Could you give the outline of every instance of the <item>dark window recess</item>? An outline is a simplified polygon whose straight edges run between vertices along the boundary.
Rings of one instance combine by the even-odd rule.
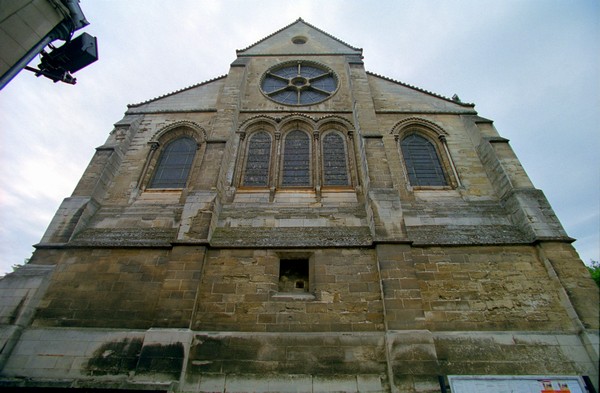
[[[268,186],[270,160],[271,146],[271,139],[268,133],[262,131],[252,135],[249,141],[243,185],[248,186],[264,187]]]
[[[307,259],[282,259],[280,262],[279,285],[278,292],[300,292],[300,293],[309,291],[309,264]]]
[[[410,183],[414,186],[446,186],[447,184],[441,164],[434,145],[426,139],[416,134],[412,134],[402,140],[401,145],[402,153],[404,157]]]
[[[293,105],[308,105],[320,102],[330,97],[335,91],[337,87],[337,80],[333,72],[317,65],[311,65],[307,62],[301,62],[293,64],[285,64],[282,66],[277,66],[267,72],[261,84],[263,92],[271,99],[282,104]]]
[[[334,133],[328,133],[323,139],[323,161],[324,185],[339,186],[344,186],[349,184],[348,178],[347,163],[344,141],[341,135]]]
[[[297,187],[310,186],[310,142],[309,137],[306,133],[296,130],[291,132],[286,136],[284,148],[284,158],[283,167],[282,186]]]
[[[165,148],[161,155],[152,181],[149,188],[181,188],[185,187],[195,153],[197,149],[197,144],[192,138],[184,137],[170,142]]]

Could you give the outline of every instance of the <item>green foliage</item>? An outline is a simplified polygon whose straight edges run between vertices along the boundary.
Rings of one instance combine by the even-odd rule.
[[[600,264],[598,261],[594,261],[592,260],[590,264],[587,267],[590,272],[591,276],[598,286],[600,287]]]

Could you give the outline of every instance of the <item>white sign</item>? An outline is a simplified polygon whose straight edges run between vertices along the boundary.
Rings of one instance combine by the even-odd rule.
[[[447,376],[450,384],[451,393],[558,393],[586,393],[584,381],[579,377],[575,376]]]

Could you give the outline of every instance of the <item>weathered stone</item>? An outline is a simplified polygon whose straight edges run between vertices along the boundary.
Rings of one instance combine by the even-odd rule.
[[[479,117],[472,106],[364,71],[361,51],[300,20],[238,53],[226,76],[132,106],[95,154],[71,197],[64,199],[29,263],[0,280],[0,387],[159,390],[178,392],[438,392],[438,375],[586,375],[598,380],[598,291],[541,191],[536,190],[507,142],[499,136],[490,120]],[[279,70],[312,70],[328,70],[317,75],[280,75],[282,92],[319,94],[312,84],[336,81],[324,100],[292,106],[260,89]],[[176,168],[163,165],[163,157],[180,137],[191,147]],[[178,188],[157,188],[153,178],[169,169]],[[413,138],[423,150],[401,149]]]

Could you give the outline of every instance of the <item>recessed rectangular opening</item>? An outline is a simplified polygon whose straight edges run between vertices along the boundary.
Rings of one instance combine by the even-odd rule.
[[[290,293],[303,293],[309,291],[309,259],[280,259],[279,280],[279,292]]]

